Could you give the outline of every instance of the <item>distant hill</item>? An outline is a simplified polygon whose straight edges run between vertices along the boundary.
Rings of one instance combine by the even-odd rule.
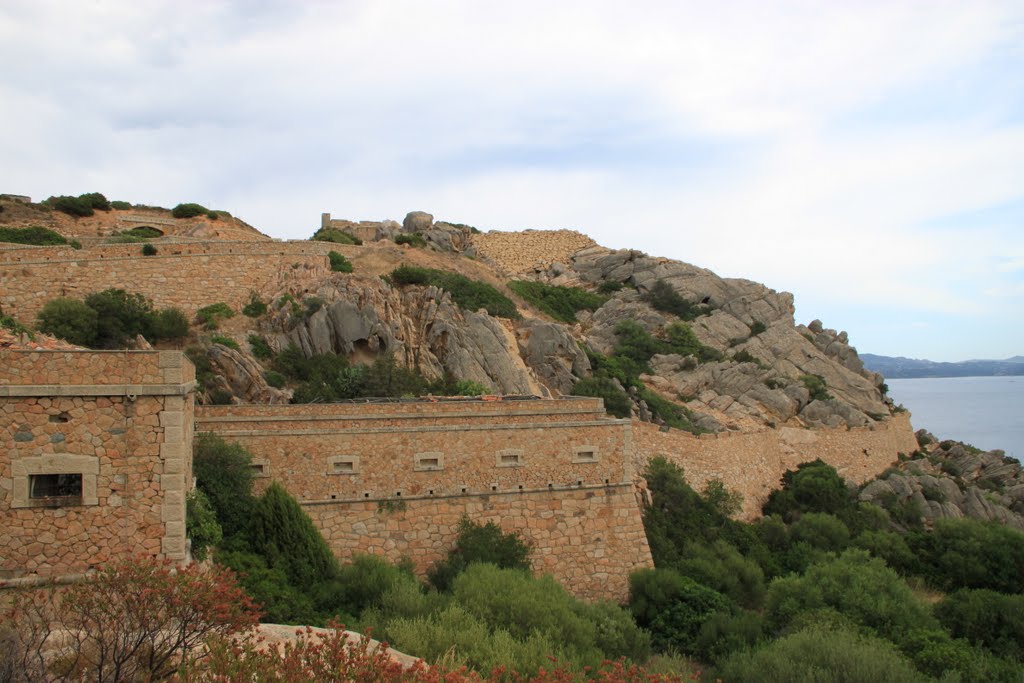
[[[1003,360],[970,360],[958,362],[935,362],[930,360],[883,356],[862,352],[860,356],[866,368],[892,379],[903,378],[952,377],[983,376],[1017,376],[1024,375],[1024,356],[1016,356]]]

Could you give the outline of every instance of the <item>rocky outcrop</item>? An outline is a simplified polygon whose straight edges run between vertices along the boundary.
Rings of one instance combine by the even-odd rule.
[[[566,326],[534,320],[526,320],[516,328],[519,350],[524,360],[534,371],[545,385],[559,394],[566,395],[571,393],[573,386],[578,378],[587,376],[591,370],[590,361]]]
[[[996,522],[1024,530],[1024,473],[1019,462],[1006,456],[1001,450],[983,452],[960,443],[947,441],[935,445],[933,437],[922,430],[918,434],[919,441],[925,445],[926,450],[919,451],[910,459],[901,462],[883,478],[873,481],[860,492],[860,499],[890,509],[896,506],[915,511],[927,527],[938,519],[967,517],[980,520]]]
[[[459,378],[475,381],[498,393],[550,395],[549,391],[522,359],[511,323],[480,312],[462,311],[445,291],[429,286],[392,287],[379,279],[354,276],[335,276],[317,289],[316,296],[324,303],[311,313],[296,313],[288,302],[274,311],[272,326],[279,331],[271,336],[271,345],[279,350],[295,343],[306,355],[336,353],[351,356],[357,361],[369,361],[379,353],[391,353],[405,366],[416,368],[429,379],[436,379],[450,373]]]
[[[206,388],[208,392],[220,390],[228,393],[242,403],[287,404],[290,400],[291,391],[274,388],[268,385],[263,373],[263,369],[255,359],[250,356],[220,344],[212,344],[206,353],[210,361],[214,376]]]

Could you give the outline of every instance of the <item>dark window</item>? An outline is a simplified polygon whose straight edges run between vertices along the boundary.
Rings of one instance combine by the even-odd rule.
[[[40,474],[29,476],[29,497],[34,504],[43,505],[51,504],[58,505],[74,505],[81,504],[83,489],[83,474]]]

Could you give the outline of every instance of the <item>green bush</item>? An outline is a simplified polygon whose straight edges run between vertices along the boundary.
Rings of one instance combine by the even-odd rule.
[[[143,239],[151,239],[163,237],[163,233],[159,230],[149,226],[138,226],[123,233],[124,234]]]
[[[315,601],[319,610],[324,614],[341,612],[353,615],[360,615],[368,609],[381,607],[384,601],[384,596],[392,591],[401,590],[400,586],[408,585],[419,589],[418,581],[408,570],[391,564],[384,559],[374,555],[356,555],[351,563],[341,566],[333,578],[317,587]]]
[[[250,301],[243,306],[242,313],[248,317],[255,318],[262,316],[266,313],[268,306],[259,296],[256,292],[252,292],[250,296]]]
[[[96,210],[109,211],[112,209],[111,204],[103,194],[96,192],[91,193],[86,193],[79,196],[79,199],[87,203],[92,208]]]
[[[165,339],[170,340],[179,340],[188,336],[190,327],[188,319],[180,309],[173,307],[169,307],[156,312],[151,325],[151,333],[153,340]]]
[[[658,651],[677,651],[693,654],[697,651],[697,640],[703,626],[715,613],[731,612],[735,608],[735,604],[716,591],[700,584],[669,569],[645,569],[630,574],[630,607],[637,624],[651,632],[653,646]]]
[[[710,615],[703,623],[693,645],[694,654],[704,661],[720,662],[733,653],[753,648],[764,639],[764,619],[759,613],[748,611],[738,611],[733,613],[727,612],[717,612]]]
[[[641,297],[644,301],[657,310],[673,314],[686,321],[690,321],[708,312],[710,308],[705,305],[694,304],[683,299],[668,281],[658,279],[651,287],[649,291]]]
[[[43,203],[54,209],[75,217],[86,217],[94,215],[95,211],[90,200],[81,197],[65,196],[51,196]]]
[[[767,327],[765,323],[759,320],[755,320],[750,326],[750,337],[756,336],[766,331]]]
[[[264,337],[254,334],[249,334],[247,340],[250,345],[253,355],[257,358],[265,360],[273,357],[273,351],[267,342]]]
[[[814,375],[806,374],[799,377],[809,392],[811,400],[819,400],[824,401],[831,400],[833,397],[829,394],[825,380],[821,375]]]
[[[729,658],[717,672],[720,679],[738,683],[860,683],[922,683],[927,679],[914,670],[913,666],[887,642],[845,630],[815,629],[802,630],[752,650],[738,653]]]
[[[187,535],[191,542],[191,553],[196,560],[203,561],[207,553],[207,548],[217,547],[222,541],[222,529],[217,521],[215,513],[209,501],[201,489],[196,488],[189,493],[186,499],[186,527]]]
[[[330,251],[328,254],[331,270],[334,272],[338,272],[349,273],[353,272],[353,265],[345,256],[335,251]]]
[[[201,205],[194,203],[180,203],[171,210],[172,217],[180,219],[190,218],[209,213],[209,210]]]
[[[120,289],[109,289],[101,292],[90,294],[85,299],[85,304],[97,312],[97,330],[95,346],[101,348],[124,348],[139,335],[152,338],[153,324],[156,314],[150,301],[140,293],[130,293]]]
[[[492,316],[511,318],[520,318],[514,303],[492,286],[482,282],[472,280],[459,274],[447,271],[409,266],[403,264],[390,273],[390,279],[396,286],[415,285],[432,285],[449,292],[453,301],[462,309],[468,311],[476,311],[483,308]]]
[[[576,314],[582,310],[594,311],[604,304],[607,299],[600,295],[575,287],[568,287],[556,286],[534,281],[512,281],[508,283],[509,289],[527,301],[532,305],[559,321],[569,323],[576,322]]]
[[[310,238],[311,240],[353,245],[362,245],[362,241],[358,238],[351,234],[335,228],[321,228]]]
[[[421,234],[417,233],[405,233],[394,236],[394,242],[399,245],[408,244],[415,248],[424,248],[427,246],[427,242]]]
[[[954,639],[946,631],[935,629],[919,629],[908,634],[899,644],[901,650],[921,672],[941,680],[986,681],[1013,683],[1019,680],[1019,662],[999,658],[961,638]]]
[[[489,563],[501,568],[530,570],[529,560],[530,546],[516,533],[505,533],[493,521],[482,525],[472,522],[466,515],[459,522],[454,548],[450,550],[446,559],[438,562],[428,571],[428,579],[432,585],[441,590],[447,590],[457,576],[473,563]]]
[[[996,523],[963,518],[963,519],[936,519],[932,533],[922,532],[910,537],[909,542],[920,561],[920,570],[929,583],[942,590],[951,591],[960,588],[986,589],[1015,594],[1024,592],[1024,532]]]
[[[41,332],[63,339],[71,344],[90,347],[95,344],[97,336],[98,313],[83,302],[67,298],[57,298],[47,302],[40,311],[37,318],[37,329]]]
[[[763,604],[766,592],[763,570],[754,560],[743,556],[734,546],[723,540],[717,540],[710,544],[692,543],[685,545],[683,556],[673,567],[682,575],[690,578],[705,586],[713,589],[743,607],[750,609],[759,609]]]
[[[12,316],[4,314],[1,307],[0,309],[0,328],[6,329],[17,335],[27,335],[30,339],[34,339],[34,335],[31,329],[27,326],[21,323]]]
[[[145,244],[142,248],[141,253],[145,256],[149,256],[156,255],[158,252],[157,248],[151,244]]]
[[[235,313],[228,305],[222,302],[218,302],[201,308],[197,311],[196,317],[198,322],[207,330],[214,330],[218,328],[220,322],[233,317]]]
[[[986,648],[1001,657],[1006,657],[1024,662],[1024,595],[1010,595],[984,589],[961,589],[950,594],[935,607],[935,613],[941,624],[956,638],[963,638]]]
[[[131,203],[124,201],[119,200],[115,200],[110,202],[112,209],[121,210],[129,210],[133,208]]]
[[[218,212],[216,211],[211,210],[206,213],[207,218],[211,220],[218,220],[220,216]]]
[[[240,352],[240,345],[233,339],[223,335],[213,335],[210,339],[211,344],[218,344],[232,349]]]
[[[917,565],[917,558],[902,535],[891,531],[877,530],[866,530],[856,537],[853,542],[855,546],[866,550],[876,557],[883,559],[887,565],[905,575],[912,573]]]
[[[807,512],[799,517],[790,527],[790,538],[792,543],[806,543],[812,547],[821,550],[838,553],[847,548],[850,543],[850,532],[845,523],[832,514],[815,512]]]
[[[607,377],[591,377],[578,380],[571,391],[573,395],[603,398],[605,410],[616,417],[621,418],[627,418],[631,416],[632,403],[627,393]]]
[[[253,510],[249,531],[253,550],[264,557],[270,569],[281,569],[292,586],[307,590],[319,583],[333,579],[338,573],[337,563],[327,544],[309,517],[294,498],[275,481],[266,489]]]
[[[239,577],[240,583],[247,593],[261,608],[263,621],[271,623],[286,624],[316,625],[322,622],[321,618],[314,605],[312,597],[305,591],[293,586],[288,582],[288,578],[281,569],[273,569],[269,567],[265,558],[258,554],[242,550],[221,550],[216,555],[216,562],[233,570]]]
[[[850,514],[854,508],[852,496],[845,483],[834,468],[820,459],[810,462],[802,463],[794,470],[787,470],[782,477],[782,487],[772,492],[761,510],[766,515],[778,515],[788,520],[794,519],[800,514],[808,512],[818,512],[832,514],[842,519]]]
[[[613,280],[603,280],[598,286],[598,293],[602,295],[610,295],[623,289],[624,285],[622,282]]]
[[[217,435],[210,433],[199,433],[195,437],[193,455],[193,471],[197,486],[205,495],[214,511],[226,537],[235,536],[247,528],[256,502],[252,495],[253,470],[251,454],[238,443],[226,441]]]
[[[66,238],[53,230],[37,226],[32,226],[23,228],[0,226],[0,242],[14,243],[39,246],[54,246],[68,244]]]
[[[269,386],[279,389],[285,387],[286,379],[282,374],[273,370],[268,370],[264,372],[265,380]]]

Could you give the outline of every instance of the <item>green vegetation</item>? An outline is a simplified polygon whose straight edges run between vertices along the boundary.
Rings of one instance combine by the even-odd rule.
[[[133,208],[130,202],[118,200],[110,201],[111,208],[117,210],[129,210]]]
[[[575,287],[561,287],[533,281],[512,281],[508,283],[508,288],[527,301],[532,305],[559,321],[569,323],[576,322],[576,313],[582,310],[594,311],[607,301],[606,297]]]
[[[218,344],[232,349],[240,352],[240,345],[233,339],[223,335],[213,335],[210,339],[210,344]]]
[[[335,251],[331,251],[327,254],[332,272],[338,272],[349,273],[353,272],[353,265],[345,256]]]
[[[138,334],[151,341],[180,339],[188,335],[188,323],[181,311],[174,308],[154,310],[151,302],[140,294],[117,289],[109,289],[102,292],[91,294],[83,302],[66,298],[58,298],[45,303],[38,316],[38,330],[63,339],[73,344],[95,348],[125,348]]]
[[[196,316],[197,322],[202,325],[207,330],[217,330],[220,322],[227,319],[234,317],[235,313],[228,305],[222,302],[218,302],[198,309]]]
[[[287,379],[280,373],[273,370],[267,370],[264,374],[265,380],[269,386],[280,389],[284,387]]]
[[[751,337],[759,335],[767,330],[765,323],[759,320],[755,320],[750,327],[750,335]]]
[[[262,360],[266,360],[273,357],[273,352],[265,338],[259,335],[254,334],[250,334],[247,339],[254,356]]]
[[[192,489],[186,500],[186,533],[191,542],[191,551],[194,558],[201,562],[206,558],[208,548],[214,548],[220,544],[223,537],[223,533],[214,511],[208,499],[201,489]]]
[[[578,380],[571,391],[573,395],[603,398],[606,412],[618,418],[630,418],[632,404],[628,395],[612,378],[605,376],[595,376]]]
[[[335,228],[320,228],[310,239],[314,241],[319,241],[330,242],[339,244],[362,245],[362,240],[351,234]]]
[[[0,242],[14,243],[38,246],[55,246],[67,244],[68,240],[55,231],[38,226],[32,226],[23,228],[0,226]]]
[[[180,203],[171,210],[171,213],[174,218],[183,219],[194,217],[210,213],[208,209],[199,204],[193,203]]]
[[[256,318],[264,315],[267,311],[268,306],[260,297],[256,291],[251,292],[249,302],[244,305],[241,312],[248,317],[252,318]]]
[[[614,280],[603,280],[598,287],[598,293],[602,295],[610,295],[623,289],[624,283]]]
[[[827,401],[833,398],[828,392],[825,380],[821,375],[801,375],[800,379],[810,393],[810,398],[813,400]]]
[[[394,237],[394,242],[399,245],[403,245],[407,244],[415,248],[425,248],[428,244],[421,233],[404,233],[403,234],[399,234]]]
[[[473,563],[490,563],[500,568],[529,570],[530,546],[516,533],[505,533],[492,521],[484,525],[474,524],[467,516],[463,516],[458,527],[458,536],[446,559],[438,562],[429,570],[428,579],[435,588],[442,591],[450,588],[454,579]]]
[[[158,250],[154,245],[150,244],[145,244],[142,248],[141,253],[145,256],[149,256],[156,255]]]
[[[144,239],[151,239],[163,237],[163,233],[160,230],[147,226],[138,226],[128,231],[121,233]]]
[[[86,217],[94,215],[96,210],[108,211],[112,208],[110,203],[102,193],[85,193],[77,197],[71,196],[51,196],[42,203],[55,210],[77,217]]]
[[[458,306],[467,311],[476,311],[483,308],[492,316],[511,318],[520,318],[519,313],[513,302],[492,286],[453,272],[402,265],[390,272],[390,280],[395,286],[418,285],[431,285],[447,291]]]
[[[651,287],[649,291],[642,295],[642,299],[652,307],[660,311],[670,313],[685,321],[691,321],[710,312],[711,308],[705,304],[694,304],[683,299],[667,281],[659,279]]]
[[[23,334],[28,335],[30,339],[35,337],[31,329],[20,322],[12,316],[3,313],[2,307],[0,307],[0,328],[6,329],[15,334],[19,335]]]

